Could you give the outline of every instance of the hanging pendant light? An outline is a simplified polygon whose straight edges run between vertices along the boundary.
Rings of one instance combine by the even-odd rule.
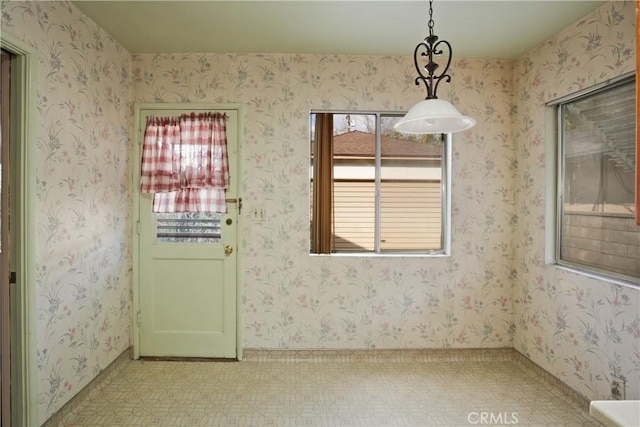
[[[452,48],[448,41],[439,39],[434,33],[433,8],[432,9],[433,0],[429,0],[429,35],[420,43],[416,47],[414,51],[414,64],[419,75],[414,81],[417,86],[421,82],[425,84],[427,91],[427,98],[413,106],[402,119],[393,126],[396,131],[409,134],[428,134],[451,133],[467,130],[476,124],[475,119],[463,115],[450,103],[444,100],[437,99],[437,89],[442,79],[448,83],[451,81],[451,76],[447,73],[452,59]],[[448,50],[448,57],[446,65],[441,72],[437,73],[439,66],[433,58],[443,54],[442,46]],[[423,69],[420,65],[420,58],[428,60]]]

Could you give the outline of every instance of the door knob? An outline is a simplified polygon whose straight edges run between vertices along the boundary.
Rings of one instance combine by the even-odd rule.
[[[228,256],[233,253],[233,247],[230,245],[226,245],[224,249],[225,255]]]

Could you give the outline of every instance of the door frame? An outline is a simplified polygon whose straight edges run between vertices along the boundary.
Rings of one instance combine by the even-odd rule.
[[[12,212],[17,213],[12,222],[11,236],[14,244],[10,252],[17,278],[11,299],[12,308],[11,367],[11,417],[13,425],[39,425],[37,395],[36,345],[37,341],[35,259],[35,174],[33,158],[36,131],[35,124],[37,115],[36,104],[36,91],[38,56],[37,50],[2,30],[0,34],[0,47],[14,55],[11,73],[12,104],[11,131],[12,151],[10,160],[12,167]]]
[[[232,103],[219,104],[213,103],[134,103],[134,121],[132,171],[132,192],[133,196],[132,231],[133,248],[132,269],[133,278],[132,282],[133,292],[133,359],[140,359],[140,320],[139,313],[140,307],[139,256],[140,242],[139,235],[136,229],[140,221],[139,206],[140,159],[142,155],[142,145],[144,137],[144,128],[140,122],[143,110],[157,110],[161,116],[163,111],[176,110],[183,110],[187,113],[197,110],[236,110],[238,118],[237,123],[237,142],[238,160],[236,165],[237,173],[234,177],[241,184],[241,146],[244,110],[242,104]],[[240,257],[241,241],[239,237],[242,224],[242,216],[238,205],[236,245],[237,252],[236,263],[236,356],[237,360],[242,360],[243,355],[242,346],[242,312],[241,308],[242,282],[242,258]],[[238,185],[238,199],[239,201],[241,185]]]
[[[1,392],[0,425],[11,425],[11,380],[12,376],[10,359],[11,353],[11,324],[10,320],[11,306],[11,279],[10,274],[12,263],[10,259],[10,245],[12,241],[9,234],[10,230],[9,225],[11,215],[9,197],[11,193],[12,180],[10,179],[11,165],[10,159],[11,149],[11,139],[8,134],[11,128],[9,121],[11,114],[10,108],[11,98],[11,80],[10,71],[14,56],[2,48],[1,52],[0,92],[1,96],[0,105],[1,114],[0,123],[2,133],[0,147],[0,166],[2,166],[0,177],[2,183],[0,206],[2,211],[1,228],[0,273],[0,294],[1,314],[0,325],[1,329],[0,336],[0,358]]]

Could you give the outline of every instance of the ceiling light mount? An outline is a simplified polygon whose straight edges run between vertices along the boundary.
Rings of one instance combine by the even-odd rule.
[[[429,21],[428,21],[429,35],[420,43],[416,47],[414,51],[414,65],[419,75],[415,80],[415,84],[419,86],[421,81],[425,84],[427,91],[427,95],[426,99],[437,99],[437,88],[443,78],[447,83],[451,81],[451,76],[447,73],[451,62],[452,54],[452,49],[450,43],[445,40],[439,40],[438,36],[434,35],[434,28],[432,0],[429,0]],[[440,74],[435,74],[440,65],[434,61],[434,58],[443,54],[442,45],[446,48],[448,52],[447,62],[446,65]],[[421,59],[426,57],[428,61],[424,67],[420,67]],[[426,75],[422,70],[426,71]]]
[[[452,58],[452,47],[448,41],[439,39],[434,33],[433,8],[433,0],[429,0],[429,19],[428,23],[429,35],[420,43],[416,47],[414,51],[414,63],[418,76],[415,80],[416,85],[424,84],[427,91],[427,97],[410,109],[404,117],[394,125],[394,129],[399,132],[413,134],[451,133],[469,129],[475,125],[475,120],[458,112],[456,108],[448,102],[437,98],[437,90],[442,80],[448,83],[452,80],[448,72]],[[437,73],[440,66],[435,60],[446,52],[446,64],[441,72]],[[420,65],[426,61],[425,66]]]

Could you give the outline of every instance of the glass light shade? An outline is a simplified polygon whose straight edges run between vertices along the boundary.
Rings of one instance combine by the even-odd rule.
[[[394,126],[395,130],[402,133],[413,134],[429,134],[452,133],[467,130],[474,126],[476,122],[473,118],[463,115],[450,103],[444,100],[436,99],[426,99],[413,106],[402,119],[397,122]]]

